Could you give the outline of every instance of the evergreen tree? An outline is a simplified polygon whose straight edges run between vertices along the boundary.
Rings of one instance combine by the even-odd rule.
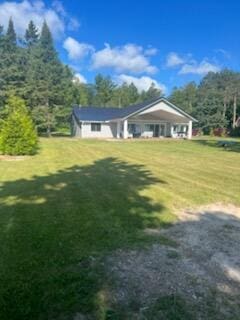
[[[114,90],[116,87],[116,86],[109,76],[105,77],[100,74],[98,74],[95,78],[95,90],[96,92],[94,104],[101,107],[108,106],[113,94]]]
[[[38,29],[37,28],[33,22],[32,19],[29,23],[28,28],[25,33],[25,41],[28,47],[31,47],[37,43],[39,39]]]
[[[71,71],[61,63],[55,50],[51,33],[46,23],[44,21],[39,42],[32,48],[29,62],[26,85],[26,98],[33,111],[34,120],[39,130],[45,130],[50,137],[52,131],[59,121],[60,123],[62,118],[66,118],[66,112],[70,114],[71,106],[74,102],[71,100],[72,94],[72,79],[73,77]],[[66,109],[65,113],[63,109]]]
[[[159,90],[153,82],[147,91],[143,91],[141,94],[141,100],[144,101],[149,101],[153,99],[155,99],[161,96],[161,93],[162,95],[160,88]]]
[[[197,90],[198,90],[197,86],[195,82],[191,82],[181,88],[174,88],[171,95],[170,94],[169,100],[174,104],[178,106],[186,112],[190,114],[193,114],[195,109],[196,109],[197,99]]]
[[[12,96],[8,99],[8,103],[6,107],[7,113],[7,118],[3,122],[0,129],[0,149],[3,154],[14,155],[30,155],[35,153],[37,149],[37,135],[33,125],[32,119],[30,117],[24,101],[20,98]]]
[[[16,42],[16,35],[12,19],[10,19],[7,31],[5,35],[2,32],[0,35],[0,105],[2,108],[6,101],[6,99],[10,92],[17,95],[22,96],[22,91],[24,86],[26,70],[25,68],[26,64],[26,57],[24,53],[24,49],[18,46]]]
[[[13,21],[11,17],[9,20],[7,31],[6,34],[6,39],[9,45],[11,45],[15,46],[16,44],[16,33],[14,27]]]
[[[42,57],[44,63],[55,62],[53,63],[59,62],[57,57],[57,53],[55,49],[51,32],[46,22],[47,21],[44,21],[41,32],[40,39],[40,46]]]

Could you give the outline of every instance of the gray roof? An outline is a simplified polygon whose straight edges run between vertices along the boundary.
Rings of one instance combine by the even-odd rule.
[[[74,106],[73,111],[73,115],[80,121],[94,121],[99,122],[110,121],[116,119],[123,119],[128,117],[133,114],[150,107],[155,104],[163,100],[167,103],[172,107],[180,112],[185,116],[195,121],[197,121],[186,113],[169,102],[165,99],[161,97],[147,102],[139,104],[121,108],[111,107],[98,107],[86,106],[82,107],[78,106]]]

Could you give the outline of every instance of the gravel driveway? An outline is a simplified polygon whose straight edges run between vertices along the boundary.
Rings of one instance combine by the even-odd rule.
[[[107,269],[111,282],[115,283],[114,289],[111,289],[110,299],[113,308],[117,308],[125,315],[125,319],[235,319],[240,319],[240,208],[218,204],[200,208],[196,211],[188,210],[178,213],[178,222],[170,228],[159,231],[148,229],[144,232],[154,236],[163,235],[175,242],[177,246],[169,246],[155,244],[146,250],[119,251],[107,259]],[[160,308],[156,308],[157,303],[167,296],[170,300],[174,297],[181,301],[182,309],[176,308],[176,315],[179,311],[183,316],[172,318]],[[184,313],[185,308],[188,315]]]

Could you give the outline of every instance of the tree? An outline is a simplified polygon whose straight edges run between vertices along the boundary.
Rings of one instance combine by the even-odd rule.
[[[110,105],[108,104],[111,100],[115,87],[116,89],[116,84],[113,82],[109,76],[105,77],[100,74],[98,74],[95,78],[95,89],[96,95],[95,93],[94,105],[102,107]]]
[[[194,111],[196,107],[197,99],[197,86],[195,82],[191,82],[181,88],[174,88],[171,95],[170,94],[169,100],[174,104],[178,106],[186,112],[192,114]]]
[[[73,103],[72,99],[73,95],[72,88],[72,79],[73,77],[70,69],[62,64],[59,59],[55,49],[51,33],[46,23],[44,21],[39,41],[36,45],[32,47],[28,63],[28,69],[26,78],[25,95],[29,106],[31,106],[34,120],[39,130],[46,130],[48,136],[50,136],[52,131],[57,124],[59,119],[64,118],[66,119],[66,114],[63,109],[65,109],[70,115],[70,110]]]
[[[144,101],[149,101],[157,98],[161,96],[162,93],[160,89],[156,87],[156,86],[152,81],[152,83],[148,90],[144,91],[142,91],[141,95],[141,99]]]
[[[16,44],[16,33],[14,27],[13,21],[11,17],[9,20],[7,31],[6,34],[6,39],[9,45],[15,46]]]
[[[37,43],[39,39],[38,29],[37,28],[33,22],[32,20],[31,20],[28,25],[28,28],[25,33],[25,39],[27,47],[31,47]]]
[[[3,122],[1,126],[0,135],[0,149],[3,154],[14,155],[30,155],[35,153],[37,149],[37,136],[31,117],[30,117],[24,101],[20,97],[12,96],[8,98],[8,103],[6,107],[7,113],[8,114],[6,118]]]
[[[22,96],[22,92],[24,85],[26,70],[25,68],[26,64],[26,58],[24,54],[24,49],[18,46],[16,42],[16,35],[12,19],[10,18],[8,28],[6,34],[1,33],[0,36],[0,105],[3,107],[10,92],[11,93],[17,95]]]

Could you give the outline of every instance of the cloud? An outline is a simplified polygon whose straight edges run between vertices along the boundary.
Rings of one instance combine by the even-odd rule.
[[[167,67],[173,67],[181,65],[185,63],[185,59],[181,57],[176,53],[174,52],[170,52],[172,53],[169,53],[167,57],[167,61],[166,63]]]
[[[219,48],[221,49],[216,49],[215,52],[222,55],[225,59],[230,59],[231,57],[230,51],[229,53],[227,50],[223,49]]]
[[[77,82],[81,83],[86,84],[87,82],[86,78],[81,74],[79,73],[77,73],[74,75],[73,82]]]
[[[168,90],[167,89],[165,85],[160,83],[154,79],[150,77],[146,76],[139,77],[135,77],[123,74],[116,76],[116,82],[120,84],[125,83],[129,84],[133,83],[137,88],[139,92],[143,91],[144,90],[148,90],[153,82],[156,87],[156,88],[160,89],[162,93],[164,93]]]
[[[148,56],[152,56],[157,54],[158,50],[155,48],[149,47],[151,48],[146,49],[144,52],[145,55]]]
[[[197,61],[193,59],[192,54],[188,54],[183,57],[176,53],[176,52],[172,52],[168,54],[166,64],[167,67],[179,67],[180,69],[178,73],[181,74],[191,74],[204,75],[208,73],[209,72],[216,72],[220,70],[220,68],[216,63],[212,63],[207,60],[208,59],[204,59],[200,62],[197,62]]]
[[[68,37],[64,42],[63,47],[65,48],[68,53],[68,55],[69,59],[74,60],[82,59],[82,58],[86,56],[90,53],[94,51],[94,47],[92,45],[85,43],[81,43],[71,37]]]
[[[134,73],[147,73],[152,74],[157,72],[157,68],[155,66],[151,65],[148,56],[156,53],[156,49],[151,48],[151,50],[146,53],[142,47],[134,44],[127,44],[123,46],[113,47],[112,48],[109,44],[105,44],[105,48],[94,53],[92,57],[92,69],[108,68],[112,68],[117,72],[121,72],[126,71]]]
[[[74,19],[67,14],[61,2],[57,1],[54,1],[51,7],[46,6],[46,5],[43,1],[39,0],[29,1],[31,0],[24,0],[20,2],[12,1],[6,1],[0,4],[0,20],[1,24],[6,28],[7,27],[9,18],[12,17],[17,33],[22,36],[25,32],[27,26],[30,20],[33,20],[37,27],[40,29],[44,20],[47,22],[55,38],[60,38],[64,33],[68,24],[72,24],[72,19]],[[75,23],[76,28],[77,23]]]
[[[221,69],[220,68],[218,65],[214,64],[211,63],[206,60],[204,60],[199,63],[198,63],[195,61],[191,63],[184,64],[181,68],[179,72],[179,74],[190,74],[204,75],[208,73],[209,72],[217,72]]]
[[[74,31],[79,29],[81,25],[79,21],[75,18],[71,17],[70,19],[69,17],[69,21],[67,27],[69,31]]]

